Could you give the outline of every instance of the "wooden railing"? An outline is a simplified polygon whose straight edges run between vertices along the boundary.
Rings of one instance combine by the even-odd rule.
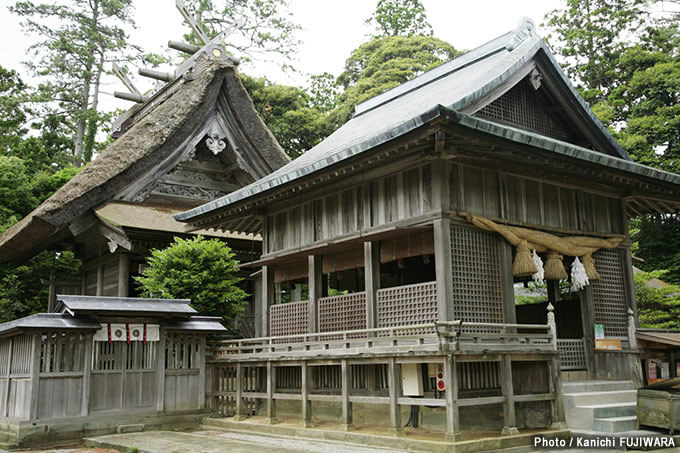
[[[366,353],[392,355],[403,353],[429,353],[459,351],[467,352],[504,351],[553,351],[555,342],[550,325],[524,324],[504,324],[463,322],[459,320],[455,321],[392,327],[290,335],[234,340],[222,340],[211,342],[209,346],[209,361],[261,359],[282,357],[349,356]],[[435,333],[416,333],[430,331]]]

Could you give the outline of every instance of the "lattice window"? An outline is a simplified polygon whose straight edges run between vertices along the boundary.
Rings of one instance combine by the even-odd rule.
[[[604,324],[604,331],[606,336],[613,337],[627,338],[627,306],[624,276],[624,249],[602,249],[594,254],[596,267],[601,277],[600,280],[592,283],[593,294],[594,316],[595,323]]]
[[[579,370],[586,369],[585,343],[584,339],[557,339],[557,347],[560,353],[561,370]]]
[[[451,226],[451,252],[453,280],[453,299],[454,319],[473,322],[503,323],[503,304],[501,278],[501,263],[498,237],[491,233],[464,227]]]
[[[377,290],[377,317],[378,327],[387,327],[431,323],[436,322],[438,316],[436,296],[436,282],[421,283]]]
[[[293,302],[282,304],[272,305],[270,308],[270,336],[277,336],[304,334],[309,333],[309,301],[302,301],[300,302]]]
[[[319,328],[320,332],[327,332],[366,329],[366,299],[364,291],[355,293],[323,298],[319,299]]]
[[[544,102],[540,98],[538,91],[533,88],[526,78],[500,97],[477,112],[478,116],[501,121],[538,132],[556,138],[567,140],[569,135],[559,122],[552,118],[546,111]]]
[[[87,337],[80,333],[50,332],[42,335],[41,340],[41,363],[40,372],[44,373],[59,372],[74,372],[82,371],[84,367],[84,356],[85,344]]]

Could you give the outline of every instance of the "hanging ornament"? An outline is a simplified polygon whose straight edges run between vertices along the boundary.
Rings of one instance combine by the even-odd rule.
[[[563,264],[563,255],[553,250],[548,250],[547,258],[544,269],[544,275],[546,280],[566,280],[568,276]]]
[[[522,240],[517,247],[517,251],[513,265],[513,275],[516,277],[527,277],[536,273],[537,269],[530,252],[528,243],[526,240]]]
[[[582,256],[582,263],[585,268],[586,273],[588,277],[589,281],[596,281],[600,279],[600,276],[595,266],[595,261],[591,253]]]
[[[575,257],[571,267],[572,290],[579,291],[589,284],[589,280],[584,266],[581,262],[578,257]]]
[[[544,270],[543,263],[541,259],[536,252],[535,248],[532,253],[532,257],[535,267],[536,265],[537,272],[532,275],[533,280],[538,284],[542,284],[544,281]]]

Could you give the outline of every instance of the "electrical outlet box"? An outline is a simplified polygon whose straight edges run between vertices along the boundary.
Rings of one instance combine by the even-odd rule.
[[[420,363],[401,364],[403,396],[424,396],[422,373],[422,368]]]

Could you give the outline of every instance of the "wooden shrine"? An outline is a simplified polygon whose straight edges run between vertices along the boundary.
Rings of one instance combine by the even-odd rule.
[[[83,262],[81,277],[75,281],[56,276],[44,283],[51,285],[49,312],[54,309],[56,293],[125,297],[139,294],[131,278],[141,272],[152,248],[165,248],[176,236],[189,237],[182,225],[170,215],[220,197],[256,181],[290,161],[259,117],[237,73],[237,62],[229,57],[220,45],[208,41],[204,47],[185,50],[194,53],[173,74],[151,75],[170,81],[149,95],[130,96],[139,102],[114,123],[114,141],[91,163],[19,223],[0,236],[0,261],[23,260],[45,249],[72,250]],[[193,233],[226,240],[241,261],[250,261],[260,256],[260,239],[254,235],[200,230]],[[258,291],[249,273],[244,273],[244,289],[251,295]],[[253,335],[252,318],[249,324],[241,325],[244,335]],[[252,314],[252,304],[246,312]]]
[[[0,418],[8,446],[55,444],[77,441],[83,436],[167,427],[184,428],[196,426],[205,412],[206,352],[206,335],[225,332],[219,318],[197,316],[187,300],[145,299],[81,296],[57,296],[56,313],[43,313],[0,324]]]
[[[277,414],[302,414],[303,424],[327,418],[350,430],[357,419],[380,421],[399,434],[409,406],[420,406],[420,427],[442,430],[452,439],[460,438],[461,429],[497,429],[509,434],[525,428],[545,428],[563,422],[560,391],[561,372],[579,370],[590,378],[640,379],[639,357],[633,341],[636,315],[627,218],[654,212],[669,212],[680,207],[680,176],[634,163],[587,106],[535,31],[534,23],[525,18],[515,30],[360,105],[349,122],[299,158],[246,187],[175,216],[192,230],[212,228],[228,233],[262,235],[261,259],[243,265],[255,270],[263,288],[255,313],[259,338],[217,342],[211,352],[212,382],[209,392],[212,408],[238,419],[261,412],[274,424]],[[545,302],[539,310],[518,310],[515,288],[534,280],[546,280]],[[596,350],[595,326],[604,339],[620,342],[620,350]]]

